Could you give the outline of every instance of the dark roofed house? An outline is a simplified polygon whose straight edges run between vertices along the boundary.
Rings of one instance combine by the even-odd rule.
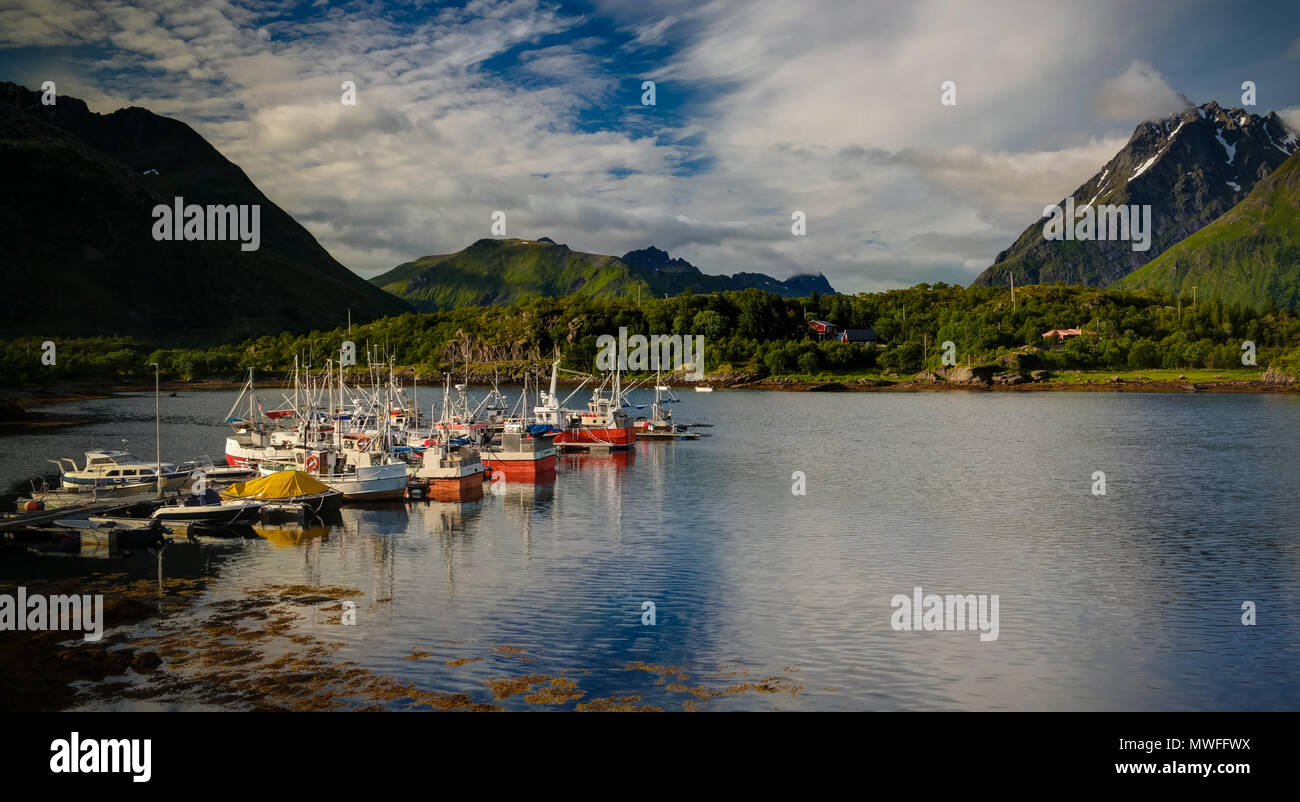
[[[840,341],[844,343],[878,343],[880,338],[872,329],[845,329],[840,336]]]

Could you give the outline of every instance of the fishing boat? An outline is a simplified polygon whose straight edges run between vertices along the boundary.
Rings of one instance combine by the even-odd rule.
[[[266,502],[272,506],[293,505],[304,505],[311,514],[318,515],[337,512],[342,506],[343,493],[318,481],[306,472],[294,470],[283,470],[262,478],[234,484],[218,492],[221,498],[232,501],[251,500]]]
[[[595,389],[585,411],[565,410],[557,395],[558,364],[557,360],[553,363],[549,391],[540,393],[540,402],[534,409],[534,421],[560,430],[554,441],[556,446],[566,449],[620,449],[634,446],[636,439],[632,422],[623,410],[624,402],[620,372],[616,369],[610,372],[603,383]],[[570,397],[584,386],[580,385]],[[610,395],[604,394],[607,386]]]
[[[697,392],[714,392],[715,388],[711,386],[702,385],[698,385],[693,389]]]
[[[691,431],[686,427],[675,423],[672,418],[672,412],[665,404],[678,399],[664,397],[671,394],[664,385],[656,383],[655,388],[655,396],[650,408],[650,416],[636,419],[634,427],[637,438],[643,440],[688,440],[699,439],[700,435]]]
[[[436,445],[428,448],[423,452],[421,466],[415,471],[411,487],[418,490],[420,495],[424,495],[436,501],[473,501],[482,497],[484,478],[487,468],[478,451],[468,444],[454,445],[443,439]]]
[[[199,522],[227,526],[245,523],[251,523],[260,519],[263,502],[248,500],[223,501],[214,490],[208,489],[202,493],[172,504],[161,506],[150,515],[152,519],[165,522]]]
[[[227,465],[238,468],[255,467],[264,460],[281,461],[292,458],[295,447],[308,444],[305,433],[293,431],[285,428],[282,422],[296,414],[295,410],[280,409],[266,412],[254,388],[253,371],[250,367],[249,376],[225,420],[235,431],[226,439],[225,454]],[[236,411],[246,397],[248,402],[247,410],[240,417],[236,417]]]
[[[436,501],[474,501],[483,496],[483,481],[488,471],[478,450],[472,446],[470,440],[464,436],[456,437],[450,427],[452,420],[452,402],[450,396],[450,376],[448,375],[443,395],[443,410],[430,439],[426,440],[419,467],[415,471],[407,487],[412,496],[427,496]],[[490,440],[490,432],[484,432],[485,438]]]
[[[84,491],[111,488],[124,489],[156,489],[160,470],[164,489],[174,489],[179,487],[189,478],[191,471],[168,463],[146,462],[125,450],[85,451],[85,468],[78,468],[75,461],[69,457],[50,461],[60,467],[62,487],[67,490]]]
[[[557,459],[556,430],[544,423],[525,423],[518,420],[505,423],[499,445],[486,445],[480,453],[481,461],[495,474],[499,471],[507,481],[538,482],[553,480],[556,476],[555,469]]]

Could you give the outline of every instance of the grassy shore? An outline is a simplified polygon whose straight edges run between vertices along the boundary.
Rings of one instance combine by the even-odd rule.
[[[1126,392],[1138,391],[1165,392],[1300,392],[1300,383],[1287,386],[1263,382],[1264,371],[1258,368],[1231,368],[1227,369],[1166,369],[1070,371],[1052,372],[1046,380],[1012,385],[988,385],[923,381],[912,375],[902,376],[891,373],[869,372],[794,374],[767,377],[737,382],[704,382],[737,389],[759,389],[797,391],[835,390],[858,391],[919,390],[958,390],[987,389],[997,391],[1103,391]]]

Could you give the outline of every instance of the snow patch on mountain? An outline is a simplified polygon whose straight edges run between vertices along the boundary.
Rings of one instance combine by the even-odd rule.
[[[1235,191],[1239,192],[1241,191],[1241,187],[1238,183],[1231,181],[1224,182],[1229,186]]]
[[[1163,152],[1163,151],[1153,156],[1149,159],[1132,174],[1128,180],[1130,182],[1134,180],[1148,169],[1159,157]]]
[[[1216,138],[1224,148],[1227,155],[1227,164],[1231,166],[1235,157],[1236,149],[1236,145],[1231,145],[1226,141],[1222,135],[1224,129],[1221,126],[1216,133]]]

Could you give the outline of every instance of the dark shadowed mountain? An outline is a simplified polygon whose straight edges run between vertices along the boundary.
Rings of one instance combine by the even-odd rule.
[[[667,252],[651,246],[645,249],[630,251],[622,256],[622,261],[641,270],[641,276],[660,294],[675,294],[688,286],[695,292],[714,292],[755,288],[788,297],[804,297],[815,291],[821,294],[836,294],[822,273],[797,275],[785,280],[778,280],[761,273],[740,272],[730,276],[704,274],[697,268],[681,258],[671,258]]]
[[[1135,252],[1130,241],[1050,241],[1042,236],[1046,217],[1035,222],[972,283],[978,285],[1007,284],[1012,273],[1017,284],[1060,282],[1104,287],[1135,270],[1231,209],[1249,194],[1257,182],[1269,175],[1296,150],[1297,140],[1273,111],[1262,117],[1211,102],[1163,120],[1139,124],[1129,142],[1098,173],[1072,193],[1075,207],[1133,204],[1151,206],[1153,233],[1149,250]]]
[[[374,285],[392,293],[426,312],[463,306],[504,304],[528,297],[558,297],[568,295],[614,296],[653,296],[675,295],[687,289],[700,293],[756,288],[790,297],[802,297],[811,293],[834,294],[834,290],[822,274],[796,276],[783,281],[758,273],[739,273],[732,277],[706,275],[691,264],[654,247],[630,252],[621,257],[580,252],[542,236],[539,240],[505,239],[481,239],[457,253],[427,256],[399,266],[370,280]]]
[[[200,343],[210,339],[331,328],[346,322],[349,309],[357,322],[410,310],[404,302],[380,291],[333,259],[300,224],[264,196],[242,171],[185,124],[134,106],[104,115],[91,113],[83,101],[61,95],[54,106],[42,106],[39,94],[10,83],[0,84],[0,166],[7,190],[0,201],[0,233],[7,245],[5,314],[0,322],[0,335],[135,335],[161,341]],[[171,204],[177,195],[187,204],[260,204],[260,248],[243,252],[238,241],[154,241],[154,205]]]

